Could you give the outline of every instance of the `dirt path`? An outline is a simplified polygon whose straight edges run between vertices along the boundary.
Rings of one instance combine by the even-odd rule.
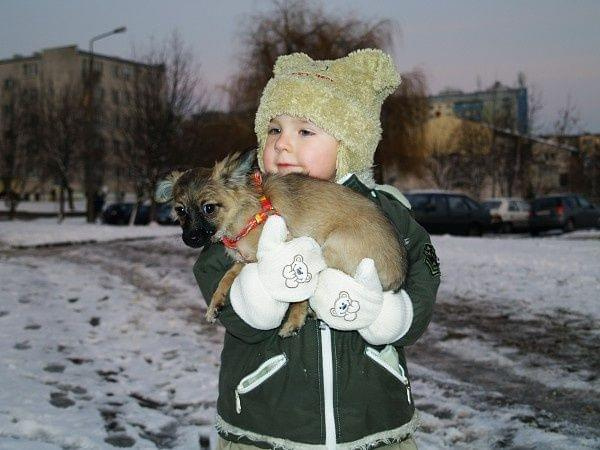
[[[434,371],[442,371],[461,381],[478,387],[479,392],[484,392],[473,397],[473,406],[484,410],[500,405],[526,405],[531,407],[536,414],[518,418],[526,424],[550,431],[571,430],[566,434],[576,434],[591,437],[600,437],[600,398],[598,394],[600,363],[600,336],[598,324],[587,317],[560,310],[555,317],[545,314],[526,319],[520,319],[517,312],[507,314],[472,300],[461,298],[446,299],[440,298],[436,307],[432,328],[435,333],[426,333],[418,343],[407,351],[410,361]],[[513,363],[495,364],[488,360],[480,361],[463,356],[460,352],[448,352],[443,344],[449,342],[458,347],[464,339],[474,339],[493,349],[502,349],[504,354],[508,354]],[[538,368],[548,373],[563,371],[568,373],[570,378],[589,385],[590,389],[585,389],[556,386],[549,386],[531,376]]]

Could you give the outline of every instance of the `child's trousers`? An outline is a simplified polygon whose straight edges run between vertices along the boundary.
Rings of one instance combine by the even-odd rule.
[[[250,445],[231,442],[218,437],[217,450],[254,450],[258,448]],[[401,442],[402,443],[393,444],[381,447],[378,447],[378,449],[394,450],[417,450],[416,443],[412,437],[408,439]]]

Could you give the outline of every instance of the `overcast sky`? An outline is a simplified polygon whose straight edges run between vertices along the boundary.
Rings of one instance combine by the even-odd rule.
[[[365,20],[393,19],[399,30],[393,56],[400,71],[418,67],[425,71],[431,94],[445,87],[456,87],[466,91],[475,90],[479,79],[484,88],[496,80],[513,86],[519,71],[525,72],[529,81],[542,92],[544,106],[542,119],[549,125],[570,94],[579,111],[584,130],[600,133],[600,0],[567,0],[428,1],[376,0],[328,0],[324,10],[329,13],[352,13]],[[212,87],[223,83],[238,67],[236,55],[240,52],[239,30],[250,13],[269,10],[270,1],[242,0],[203,1],[199,0],[85,0],[0,0],[0,59],[9,58],[16,53],[27,55],[43,48],[73,44],[87,48],[90,37],[121,25],[127,26],[127,33],[110,37],[97,43],[94,50],[100,53],[130,58],[133,46],[144,47],[152,37],[162,41],[176,29],[193,52],[205,81]]]

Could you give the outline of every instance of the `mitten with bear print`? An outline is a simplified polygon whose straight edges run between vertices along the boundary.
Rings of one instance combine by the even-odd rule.
[[[336,269],[326,268],[319,276],[319,282],[315,293],[310,300],[310,305],[320,319],[326,322],[330,327],[340,330],[357,330],[366,341],[373,345],[386,344],[392,343],[402,337],[409,330],[413,317],[412,304],[408,295],[403,289],[396,293],[389,291],[383,291],[373,260],[365,257],[358,265],[354,278]]]
[[[280,325],[287,310],[288,303],[306,300],[312,295],[317,285],[318,275],[326,266],[321,254],[321,248],[315,240],[307,236],[296,238],[286,242],[288,232],[284,219],[279,216],[271,216],[265,223],[258,243],[257,256],[258,262],[246,264],[233,282],[230,292],[231,305],[241,319],[254,328],[265,330],[276,328]]]

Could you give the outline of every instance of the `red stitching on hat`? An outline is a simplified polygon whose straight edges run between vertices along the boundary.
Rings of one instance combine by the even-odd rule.
[[[324,79],[331,82],[334,82],[334,80],[326,76],[314,73],[302,72],[295,72],[291,74],[293,75],[306,76],[314,76],[318,78]]]

